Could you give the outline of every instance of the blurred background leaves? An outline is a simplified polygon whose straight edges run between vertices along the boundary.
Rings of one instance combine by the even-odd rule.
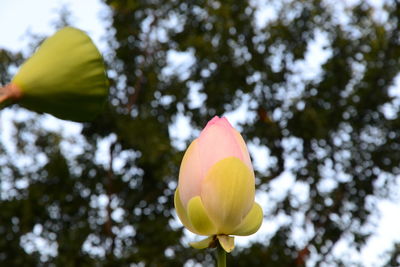
[[[4,129],[0,146],[1,181],[0,216],[0,262],[2,266],[153,266],[211,265],[213,260],[207,252],[190,249],[181,225],[174,217],[173,196],[184,148],[210,118],[216,115],[239,113],[246,115],[236,124],[249,144],[256,167],[258,192],[264,196],[265,228],[273,224],[277,230],[259,234],[257,241],[235,250],[228,258],[229,266],[322,266],[357,266],[363,263],[333,253],[334,246],[344,241],[354,251],[362,249],[368,238],[376,232],[377,202],[381,199],[397,200],[399,165],[400,131],[398,82],[400,47],[399,31],[400,7],[396,1],[384,1],[380,9],[362,1],[347,5],[329,1],[306,0],[298,1],[225,1],[105,0],[110,10],[106,57],[111,85],[108,109],[94,122],[80,126],[73,124],[80,132],[72,135],[47,129],[41,123],[49,117],[26,112],[17,107],[10,109],[17,114],[28,114],[13,117],[6,139]],[[22,61],[22,55],[0,50],[0,81],[3,85],[10,81],[12,72]],[[393,244],[393,249],[387,253],[387,266],[398,266],[399,244]],[[57,28],[69,24],[68,12],[63,11]],[[177,140],[176,132],[186,132],[191,127],[183,140]],[[284,193],[276,194],[276,185],[285,187]],[[273,12],[267,19],[263,19],[262,12]],[[181,58],[185,60],[178,66],[170,67]]]

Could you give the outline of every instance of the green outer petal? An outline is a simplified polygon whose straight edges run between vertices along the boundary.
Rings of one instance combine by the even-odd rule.
[[[212,166],[202,184],[201,198],[209,216],[216,225],[218,229],[218,234],[232,234],[235,229],[240,225],[243,219],[250,211],[254,203],[255,188],[254,173],[239,159],[235,157],[231,157],[221,160]]]
[[[198,196],[196,196],[189,201],[187,208],[187,212],[189,220],[194,229],[201,235],[212,235],[216,234],[216,229],[215,225],[211,220],[208,215],[203,205],[201,198]]]
[[[235,235],[241,236],[245,236],[253,234],[257,232],[261,225],[263,220],[263,212],[261,207],[258,203],[254,203],[253,207],[247,215],[243,220],[242,222],[232,234]]]
[[[208,248],[213,241],[214,240],[214,236],[210,236],[202,240],[197,242],[193,242],[189,243],[193,248],[198,249],[203,249]]]
[[[71,27],[67,27],[60,30],[52,36],[45,40],[33,56],[24,63],[14,78],[12,82],[22,89],[22,96],[19,102],[20,105],[37,112],[46,112],[62,119],[77,121],[81,122],[92,120],[104,108],[108,91],[108,81],[102,56],[87,34],[80,30]]]
[[[179,194],[179,192],[178,187],[175,192],[174,199],[174,205],[178,216],[184,226],[190,231],[197,234],[201,234],[197,231],[196,231],[189,221],[187,213],[185,209],[182,204]]]
[[[218,235],[217,237],[222,248],[228,253],[230,253],[234,248],[234,237],[226,235]]]

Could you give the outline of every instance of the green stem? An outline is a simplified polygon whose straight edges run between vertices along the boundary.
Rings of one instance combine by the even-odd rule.
[[[225,251],[218,242],[217,251],[217,266],[220,267],[226,267],[226,253]]]

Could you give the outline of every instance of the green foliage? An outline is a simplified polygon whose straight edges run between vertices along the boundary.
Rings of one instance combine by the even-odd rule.
[[[246,141],[268,150],[267,168],[257,170],[258,190],[274,197],[273,183],[280,180],[284,171],[292,174],[295,180],[284,195],[261,204],[266,207],[266,228],[279,215],[288,220],[269,236],[259,235],[259,241],[246,248],[239,248],[228,256],[228,266],[304,266],[311,254],[312,264],[345,265],[356,264],[331,253],[339,241],[347,240],[358,250],[375,230],[371,225],[376,213],[375,203],[380,198],[393,198],[392,188],[399,173],[400,123],[398,116],[398,97],[391,92],[400,67],[399,23],[400,7],[395,1],[388,1],[381,12],[388,14],[380,20],[374,18],[374,9],[363,2],[339,12],[336,1],[269,1],[277,16],[264,23],[257,21],[258,8],[246,1],[174,1],[106,0],[111,10],[108,61],[112,86],[108,110],[97,121],[83,126],[82,135],[67,138],[62,134],[44,130],[37,115],[26,120],[15,119],[10,140],[0,146],[1,179],[0,260],[2,266],[49,266],[128,266],[133,263],[149,266],[181,266],[186,262],[207,265],[213,261],[207,253],[189,249],[182,229],[173,217],[173,198],[182,152],[174,146],[169,127],[181,116],[187,116],[193,129],[201,129],[212,116],[227,113],[247,104],[246,120],[240,123]],[[328,55],[322,63],[320,72],[307,77],[299,68],[304,61],[321,62],[319,54],[310,59],[309,46],[319,38],[326,40],[324,50]],[[172,51],[194,55],[194,62],[187,71],[170,74],[165,72]],[[57,255],[48,255],[27,241],[32,231],[56,248]],[[9,81],[8,68],[20,58],[4,51],[0,55],[1,83]],[[397,265],[398,248],[394,246],[392,258],[388,257],[388,266]],[[109,152],[98,149],[103,138],[109,140]],[[299,238],[293,234],[298,230],[309,233]],[[205,99],[199,105],[193,104],[193,94],[197,100]],[[99,152],[106,162],[97,161]],[[295,190],[303,187],[301,195]]]

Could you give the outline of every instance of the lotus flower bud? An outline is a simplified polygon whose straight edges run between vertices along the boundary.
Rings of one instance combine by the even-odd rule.
[[[210,236],[204,240],[191,245],[197,248],[204,248],[210,246],[217,238],[225,251],[230,252],[233,248],[234,244],[232,235],[244,236],[254,234],[262,224],[263,213],[259,204],[255,203],[255,177],[247,147],[242,137],[230,124],[226,118],[214,117],[206,126],[198,138],[192,142],[185,153],[180,167],[178,188],[175,193],[175,206],[178,216],[185,227],[195,234]]]
[[[60,30],[55,34],[43,42],[33,56],[24,63],[9,85],[0,90],[0,105],[10,101],[17,102],[22,106],[34,111],[50,113],[58,118],[82,122],[92,120],[104,106],[108,89],[108,81],[106,76],[104,63],[101,55],[91,40],[83,31],[71,27],[67,27]]]

